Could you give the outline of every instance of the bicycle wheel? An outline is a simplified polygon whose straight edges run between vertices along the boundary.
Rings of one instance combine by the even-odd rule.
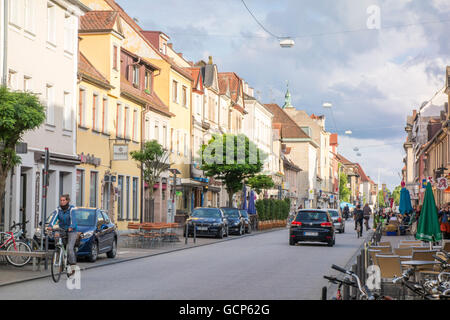
[[[54,252],[53,253],[52,258],[51,269],[51,273],[53,281],[56,283],[60,280],[61,274],[64,266],[62,265],[64,264],[63,259],[63,255],[62,251],[60,247],[56,247]]]
[[[7,255],[6,258],[7,262],[16,267],[21,267],[25,265],[31,260],[31,256],[15,256],[11,255],[11,256]],[[7,248],[6,251],[11,252],[22,252],[29,253],[31,252],[31,248],[24,242],[20,241],[16,241],[15,245],[14,247],[14,243],[10,243]]]

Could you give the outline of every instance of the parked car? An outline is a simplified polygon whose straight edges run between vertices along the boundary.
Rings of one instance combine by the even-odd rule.
[[[304,209],[299,211],[293,220],[290,226],[289,237],[289,244],[292,246],[300,241],[313,242],[326,242],[328,246],[332,247],[335,243],[335,230],[332,218],[326,210],[314,209]]]
[[[114,258],[117,253],[118,233],[117,226],[111,222],[107,213],[99,209],[91,208],[83,208],[77,207],[73,209],[72,214],[77,223],[78,231],[82,233],[79,246],[76,253],[77,257],[85,257],[91,262],[95,262],[100,254],[106,253],[109,258]],[[49,249],[54,248],[54,241],[53,234],[49,234]],[[40,244],[40,228],[37,228],[34,237],[34,238]],[[47,220],[46,227],[56,213],[56,211],[51,214]],[[54,228],[58,227],[57,223]]]
[[[333,222],[335,229],[339,231],[339,233],[344,233],[345,231],[345,221],[342,216],[341,212],[337,209],[328,209],[328,211],[333,221]]]
[[[245,223],[244,218],[240,212],[240,210],[236,208],[232,208],[222,207],[221,210],[225,213],[225,217],[226,217],[228,221],[230,234],[232,233],[240,235],[243,235],[245,232]]]
[[[218,238],[223,238],[224,236],[228,236],[229,232],[228,222],[223,211],[218,208],[195,208],[189,218],[186,221],[188,228],[188,236],[192,235],[193,237],[194,231],[194,224],[196,228],[196,236],[215,236]],[[184,232],[184,236],[186,236],[186,229]]]
[[[249,216],[247,211],[245,210],[239,210],[244,219],[245,229],[245,233],[246,233],[250,234],[252,230],[251,229],[250,217]]]

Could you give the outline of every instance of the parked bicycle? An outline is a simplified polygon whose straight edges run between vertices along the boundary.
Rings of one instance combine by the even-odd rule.
[[[6,251],[11,253],[16,252],[30,253],[32,251],[30,247],[25,241],[19,240],[22,235],[22,231],[21,230],[14,232],[0,232],[0,249],[6,250]],[[6,255],[6,259],[8,263],[16,267],[22,267],[30,262],[31,258],[30,256],[10,255]]]
[[[326,279],[331,283],[336,284],[338,284],[338,288],[336,292],[336,296],[331,299],[334,300],[343,300],[342,289],[342,288],[344,285],[351,286],[357,288],[358,288],[356,283],[346,278],[344,280],[340,280],[335,277],[326,276],[322,276]],[[350,296],[350,300],[356,300],[356,296],[352,296],[351,298]]]
[[[17,223],[13,220],[13,224],[10,228],[11,232],[15,233],[19,233],[19,231],[21,231],[20,235],[18,239],[28,244],[30,247],[32,251],[38,251],[39,249],[39,244],[34,239],[30,238],[27,237],[27,234],[25,230],[25,225],[30,221],[26,221],[22,223]]]
[[[373,292],[369,289],[367,285],[362,285],[360,280],[358,276],[353,272],[333,264],[331,267],[333,269],[343,273],[349,276],[354,279],[354,282],[360,293],[359,300],[393,300],[393,298],[389,296],[382,296],[378,294]],[[346,280],[345,279],[343,284],[347,284],[344,282],[349,280]],[[355,285],[351,284],[349,284],[353,286]]]
[[[418,283],[409,280],[410,276],[414,274],[414,270],[411,268],[406,271],[399,277],[393,279],[392,282],[395,284],[399,283],[411,291],[415,294],[421,299],[426,300],[450,300],[450,283],[447,281],[443,281],[443,277],[448,273],[443,272],[438,276],[438,280],[429,280],[425,281],[422,285]]]

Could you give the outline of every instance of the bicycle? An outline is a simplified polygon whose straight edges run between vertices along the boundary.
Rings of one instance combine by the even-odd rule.
[[[11,232],[0,232],[0,248],[9,252],[21,252],[30,253],[31,249],[29,245],[21,240],[16,240],[16,238],[19,239],[22,233],[20,229],[17,233]],[[32,256],[26,256],[6,255],[6,259],[8,263],[16,267],[22,267],[30,262]]]
[[[332,300],[343,300],[343,299],[341,291],[342,286],[345,285],[351,286],[357,288],[357,287],[356,283],[348,280],[347,278],[343,280],[340,280],[335,277],[323,276],[326,279],[330,282],[334,284],[338,284],[338,288],[336,293],[336,297],[333,297]],[[356,300],[356,296],[352,296],[350,300]]]
[[[356,223],[357,227],[356,225],[357,236],[358,240],[361,236],[362,238],[362,229],[361,224],[357,221]]]
[[[393,279],[392,282],[396,284],[401,281],[401,285],[407,288],[413,292],[417,295],[423,300],[433,300],[450,299],[450,289],[446,292],[444,291],[445,294],[441,294],[433,289],[437,287],[434,281],[426,281],[423,285],[410,281],[409,282],[409,277],[414,274],[414,270],[411,268],[406,271],[399,277]]]
[[[345,269],[333,264],[331,267],[333,269],[343,273],[351,277],[356,281],[353,282],[355,282],[360,293],[360,300],[394,300],[392,297],[388,296],[382,296],[372,292],[368,287],[367,285],[362,286],[359,278],[354,272]]]
[[[66,247],[63,240],[67,240],[67,232],[61,229],[54,229],[53,234],[55,241],[55,249],[52,256],[51,265],[51,272],[52,278],[55,283],[59,282],[62,273],[65,272],[68,278],[69,274],[67,271],[67,264],[68,256],[67,252]],[[76,255],[77,247],[77,243],[74,248]],[[77,242],[80,242],[78,241],[80,234],[78,232],[78,237]]]
[[[23,241],[29,245],[33,252],[34,251],[38,251],[40,248],[38,242],[31,238],[28,238],[24,227],[29,221],[26,221],[22,223],[17,223],[13,220],[13,225],[10,227],[11,231],[17,233],[22,230],[22,232],[18,238],[19,240]],[[18,229],[15,232],[14,229]],[[40,259],[41,258],[37,259],[40,260]]]

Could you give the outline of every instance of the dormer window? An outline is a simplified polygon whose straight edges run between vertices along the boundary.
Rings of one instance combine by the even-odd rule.
[[[135,87],[139,87],[139,65],[134,65],[133,68],[133,84]]]
[[[152,73],[148,70],[146,70],[145,75],[145,91],[147,91],[147,93],[151,93],[152,83]]]

